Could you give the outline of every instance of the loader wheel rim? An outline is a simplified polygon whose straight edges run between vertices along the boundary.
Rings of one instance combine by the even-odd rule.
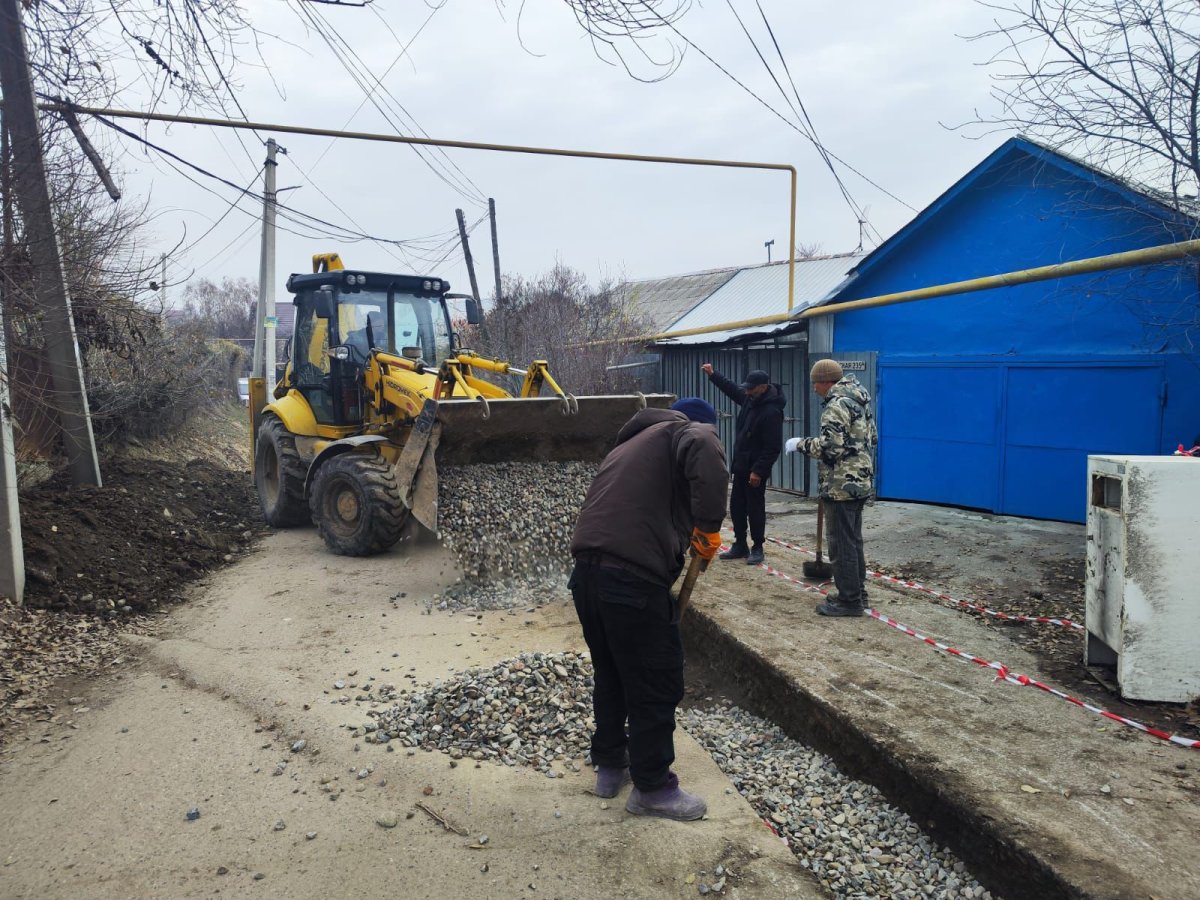
[[[353,489],[349,485],[341,487],[334,500],[334,511],[340,521],[349,524],[357,522],[361,514],[361,508],[359,500]]]

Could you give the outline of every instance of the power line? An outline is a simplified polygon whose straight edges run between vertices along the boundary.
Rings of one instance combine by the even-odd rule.
[[[261,171],[261,167],[258,173],[257,171],[249,183],[242,189],[243,193],[235,196],[221,216],[202,234],[189,244],[178,251],[179,255],[185,255],[193,249],[219,226],[234,208],[237,208],[243,198],[244,194],[249,188],[258,178]]]
[[[413,35],[409,42],[403,46],[392,62],[384,72],[380,79],[386,78],[398,62],[408,53],[411,46],[429,24],[436,13],[442,9],[445,3],[433,7],[429,15]],[[369,93],[361,101],[342,126],[342,130],[346,130],[370,99]],[[336,144],[336,139],[331,139],[318,158],[313,164],[313,168],[320,164],[329,151]],[[372,8],[372,12],[388,27],[393,36],[396,37],[395,33],[378,12]]]
[[[205,176],[232,188],[242,195],[252,197],[260,202],[264,200],[262,195],[240,186],[154,143],[102,116],[96,115],[97,120],[116,131]],[[307,220],[330,229],[334,232],[325,236],[336,237],[349,236],[349,239],[373,241],[397,246],[405,244],[405,240],[396,240],[379,237],[355,231],[277,202],[276,205],[281,215]]]
[[[808,140],[813,140],[803,129],[783,115],[683,33],[669,20],[663,16],[645,0],[639,0],[660,23],[668,28],[687,45],[698,53],[745,92],[790,128],[799,133]],[[847,169],[895,201],[916,212],[915,208],[868,177],[852,165],[831,152],[830,156]]]
[[[365,66],[356,65],[354,50],[335,28],[317,11],[302,3],[297,13],[307,20],[377,111],[398,134],[401,130],[393,119],[393,115],[377,101],[375,88],[369,87],[368,79],[373,80],[380,93],[399,109],[403,117],[407,117],[415,129],[428,137],[428,135],[411,114]],[[481,189],[464,174],[462,178],[444,168],[440,168],[417,147],[413,146],[413,151],[437,177],[466,200],[476,204],[484,203],[486,198]],[[442,155],[449,157],[442,149]]]
[[[762,24],[766,26],[768,35],[775,48],[775,54],[779,56],[780,63],[784,68],[788,84],[792,84],[792,93],[796,98],[796,102],[812,137],[812,141],[816,146],[817,150],[833,178],[838,183],[838,187],[854,215],[858,217],[859,228],[866,227],[875,232],[876,240],[882,243],[883,237],[866,218],[866,211],[851,197],[850,190],[842,180],[830,157],[829,151],[817,135],[817,129],[809,115],[809,110],[804,107],[804,101],[800,99],[800,93],[796,85],[796,79],[792,78],[792,71],[787,65],[787,60],[775,37],[775,32],[767,18],[767,11],[763,10],[761,0],[755,0],[755,4],[762,19]],[[774,83],[783,92],[782,86],[777,78]],[[750,42],[754,44],[754,38],[750,37]],[[732,9],[732,0],[727,0],[730,4]],[[859,247],[862,247],[862,241],[859,241]],[[761,52],[757,57],[762,59]],[[766,59],[762,62],[766,66]],[[755,50],[759,49],[756,43]],[[771,76],[774,80],[774,71]]]

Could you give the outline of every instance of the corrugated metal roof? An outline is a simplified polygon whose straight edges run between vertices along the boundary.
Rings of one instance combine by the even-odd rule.
[[[737,268],[727,268],[667,277],[627,282],[622,285],[622,294],[634,315],[645,321],[647,331],[656,332],[660,331],[695,307],[738,272]]]
[[[661,330],[665,332],[717,325],[724,323],[784,313],[787,309],[788,266],[786,261],[741,269],[702,302]],[[796,261],[793,313],[797,313],[818,303],[842,282],[848,273],[866,254],[856,253]],[[790,322],[777,325],[724,331],[671,339],[660,342],[665,345],[719,343],[753,334],[771,334],[789,327]]]

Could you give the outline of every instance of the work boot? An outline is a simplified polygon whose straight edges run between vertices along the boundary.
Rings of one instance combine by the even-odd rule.
[[[749,549],[744,540],[735,540],[729,549],[719,554],[719,558],[723,560],[734,560],[747,558],[749,554]]]
[[[751,565],[758,565],[763,563],[765,557],[763,544],[754,544],[750,550],[746,560],[746,564]]]
[[[819,615],[835,617],[861,617],[865,614],[862,606],[857,604],[854,605],[842,603],[835,598],[833,599],[828,599],[816,607],[816,611]]]
[[[631,782],[629,767],[620,768],[600,765],[596,767],[597,778],[594,793],[597,797],[608,799],[616,797],[622,787]]]
[[[651,791],[643,792],[634,785],[626,804],[626,811],[635,815],[660,817],[680,821],[689,821],[699,819],[707,813],[707,806],[704,800],[679,788],[677,775],[669,773],[668,782],[661,788]]]

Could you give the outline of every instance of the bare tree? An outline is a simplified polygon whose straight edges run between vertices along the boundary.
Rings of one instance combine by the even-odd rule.
[[[220,286],[208,279],[201,279],[188,285],[184,292],[184,302],[180,323],[210,338],[233,339],[252,339],[254,335],[255,311],[257,300],[257,284],[246,278],[234,278],[224,277]]]
[[[632,388],[631,377],[622,370],[609,370],[609,366],[619,363],[626,352],[623,344],[613,343],[592,347],[582,346],[590,342],[629,337],[646,332],[646,327],[619,301],[619,292],[608,282],[592,288],[583,274],[561,264],[535,280],[518,277],[504,278],[503,298],[486,314],[483,324],[467,337],[474,349],[491,356],[504,358],[520,366],[534,359],[545,359],[563,389],[578,394],[618,393]]]
[[[1182,212],[1195,215],[1200,170],[1200,5],[1196,0],[1027,0],[1004,3],[981,2],[995,13],[995,27],[969,38],[976,41],[999,41],[1002,47],[989,59],[1001,112],[993,116],[979,116],[974,124],[1021,131],[1119,177],[1160,192],[1162,200]]]
[[[149,93],[151,108],[170,97],[181,105],[208,105],[232,94],[232,66],[239,56],[245,56],[245,43],[257,44],[259,34],[251,27],[241,0],[190,0],[164,4],[154,0],[59,0],[25,4],[24,20],[32,65],[39,90],[50,96],[64,95],[75,102],[103,101],[132,86],[131,72]]]

